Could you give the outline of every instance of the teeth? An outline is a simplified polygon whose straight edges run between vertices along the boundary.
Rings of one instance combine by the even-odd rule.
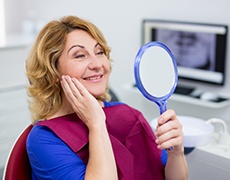
[[[85,79],[87,80],[95,80],[100,78],[102,76],[98,76],[96,77],[91,77]]]

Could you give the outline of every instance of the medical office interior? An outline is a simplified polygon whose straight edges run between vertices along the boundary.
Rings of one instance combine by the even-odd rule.
[[[100,0],[95,1],[91,0],[84,1],[76,0],[42,0],[38,1],[34,0],[0,0],[0,91],[0,162],[1,176],[10,150],[15,140],[20,133],[30,122],[30,117],[27,105],[27,98],[25,88],[27,82],[25,74],[25,61],[32,43],[38,32],[47,21],[67,15],[75,15],[89,20],[96,24],[102,31],[112,50],[111,56],[113,60],[113,67],[110,80],[110,86],[113,91],[120,100],[142,111],[145,116],[150,123],[159,115],[158,107],[152,102],[146,99],[138,90],[135,86],[134,72],[133,68],[134,64],[134,60],[138,50],[143,43],[143,19],[187,22],[191,22],[205,24],[214,24],[223,25],[227,29],[222,29],[226,35],[226,46],[222,46],[224,42],[219,43],[220,47],[225,49],[217,58],[222,57],[222,59],[216,61],[224,61],[224,82],[219,83],[209,83],[201,81],[195,81],[179,78],[179,84],[184,86],[193,88],[193,93],[198,93],[199,97],[188,94],[173,94],[168,101],[168,108],[173,108],[180,117],[190,120],[184,129],[184,133],[188,141],[195,139],[197,141],[204,139],[205,143],[197,143],[197,145],[185,147],[187,151],[186,156],[189,167],[189,180],[219,179],[222,180],[229,179],[230,174],[230,132],[230,56],[228,30],[226,27],[230,26],[230,1],[226,0],[195,0],[191,1],[177,0],[172,1],[164,0],[159,1],[155,0],[138,0],[134,1],[130,0],[125,1],[121,0],[112,1]],[[212,125],[212,131],[208,134],[206,132],[199,134],[200,129],[204,124],[195,123],[197,119],[207,124]],[[216,96],[220,101],[211,100],[207,98],[200,98],[201,94],[205,92]],[[200,49],[193,51],[195,59]]]

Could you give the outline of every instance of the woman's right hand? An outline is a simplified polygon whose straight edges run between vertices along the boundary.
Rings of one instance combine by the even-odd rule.
[[[62,76],[61,84],[66,97],[75,112],[78,116],[87,126],[90,129],[92,126],[97,125],[103,122],[104,124],[105,120],[105,115],[103,110],[101,106],[95,97],[92,96],[88,91],[76,78],[72,78],[66,75],[67,76]]]

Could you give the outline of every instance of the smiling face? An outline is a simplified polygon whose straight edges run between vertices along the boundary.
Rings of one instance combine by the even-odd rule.
[[[86,31],[78,30],[71,31],[67,36],[65,47],[59,59],[58,64],[58,70],[61,75],[69,75],[70,77],[74,77],[78,79],[89,92],[96,98],[102,95],[105,91],[107,87],[110,71],[110,62],[105,54],[104,50],[97,41],[90,36]]]

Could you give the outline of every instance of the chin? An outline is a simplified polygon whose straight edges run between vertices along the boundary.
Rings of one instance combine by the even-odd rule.
[[[96,98],[100,97],[101,96],[106,92],[104,91],[99,91],[101,92],[97,91],[98,92],[94,91],[89,91],[91,95],[92,95]]]
[[[94,96],[95,98],[99,97],[105,93],[106,91],[106,87],[101,86],[97,86],[91,87],[93,86],[89,87],[86,87],[86,88],[90,94]]]

